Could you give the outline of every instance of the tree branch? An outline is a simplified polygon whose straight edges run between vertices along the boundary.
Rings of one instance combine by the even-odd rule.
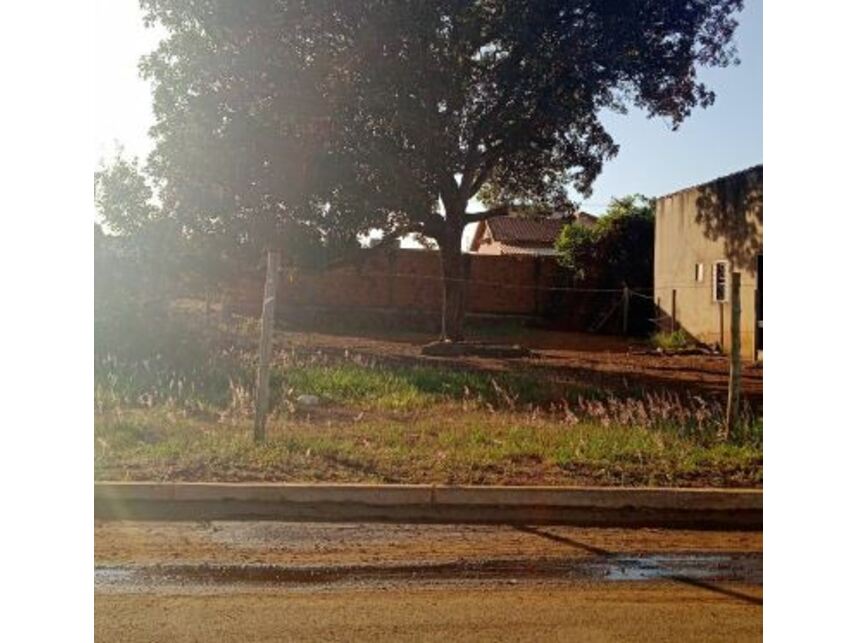
[[[447,218],[455,215],[461,205],[462,200],[460,194],[459,189],[455,181],[451,176],[442,175],[438,177],[440,194],[441,198]],[[462,202],[466,208],[466,200]]]
[[[464,188],[467,189],[468,200],[476,195],[490,175],[503,152],[504,141],[502,140],[483,153],[479,163],[481,167],[469,185]]]
[[[479,191],[489,176],[494,167],[493,163],[489,164],[486,164],[472,182],[468,191],[468,199],[474,197]]]
[[[467,195],[468,199],[476,193],[472,191],[473,181],[478,168],[479,155],[477,149],[477,138],[474,136],[469,145],[465,156],[464,167],[462,173],[461,188]]]
[[[508,205],[502,205],[480,212],[465,214],[465,223],[471,223],[483,221],[496,217],[509,215],[510,210]]]

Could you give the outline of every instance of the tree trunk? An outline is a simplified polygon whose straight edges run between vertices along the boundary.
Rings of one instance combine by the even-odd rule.
[[[461,250],[461,234],[453,232],[440,245],[441,263],[444,281],[443,288],[442,339],[454,341],[461,341],[464,336],[465,297],[466,293],[466,258]]]

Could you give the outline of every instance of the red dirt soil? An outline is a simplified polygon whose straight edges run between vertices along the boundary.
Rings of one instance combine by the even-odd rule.
[[[289,350],[358,355],[384,363],[408,365],[417,364],[444,366],[481,371],[515,371],[562,380],[575,381],[605,388],[618,395],[634,389],[655,392],[725,396],[728,387],[729,361],[724,355],[671,355],[639,354],[641,344],[621,337],[538,330],[529,330],[513,336],[493,335],[487,339],[492,343],[518,344],[535,351],[532,357],[502,359],[498,358],[470,357],[443,358],[420,355],[420,347],[437,338],[429,334],[403,333],[394,336],[368,333],[361,336],[300,332],[278,332],[278,348]],[[762,365],[745,362],[742,369],[742,394],[754,407],[762,404]]]

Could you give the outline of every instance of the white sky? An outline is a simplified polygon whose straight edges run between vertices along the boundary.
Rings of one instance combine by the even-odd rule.
[[[155,48],[162,35],[154,29],[146,29],[142,22],[142,13],[137,0],[96,0],[96,12],[98,27],[94,32],[96,36],[96,62],[93,104],[95,115],[95,165],[113,155],[116,143],[120,143],[129,154],[144,160],[153,147],[146,133],[153,122],[150,87],[138,75],[137,67],[140,57]]]

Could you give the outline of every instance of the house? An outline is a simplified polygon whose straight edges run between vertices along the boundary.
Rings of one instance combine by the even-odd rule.
[[[593,225],[597,218],[585,212],[580,212],[569,216],[532,217],[520,215],[500,216],[478,223],[469,248],[470,253],[494,255],[525,255],[556,256],[554,244],[564,225],[576,220],[584,225]]]
[[[681,190],[657,199],[655,220],[654,294],[660,327],[667,330],[682,329],[698,341],[726,349],[731,345],[731,323],[730,282],[734,271],[741,274],[741,347],[744,358],[760,359],[762,352],[762,258],[763,168],[759,165],[703,184]]]

